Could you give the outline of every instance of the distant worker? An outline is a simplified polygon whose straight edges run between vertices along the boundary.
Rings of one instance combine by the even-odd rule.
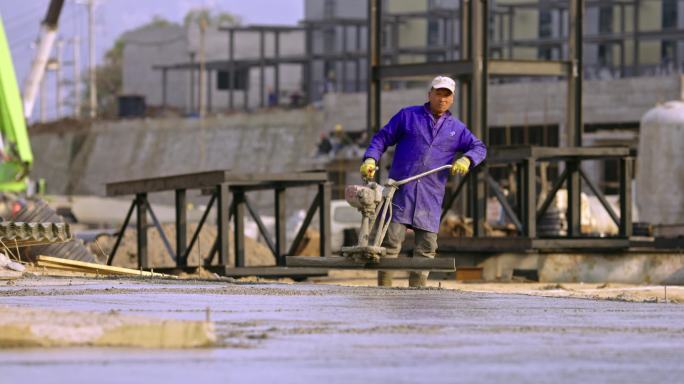
[[[472,168],[485,159],[486,146],[469,131],[467,127],[448,111],[454,101],[455,81],[448,77],[440,76],[433,79],[428,95],[428,102],[423,105],[404,108],[391,118],[389,122],[373,136],[360,169],[362,179],[373,180],[379,159],[389,146],[397,145],[389,174],[390,179],[401,180],[447,164],[452,164],[451,174],[465,175]],[[434,258],[437,250],[437,233],[439,229],[442,204],[449,172],[445,170],[403,185],[394,195],[392,220],[382,245],[386,248],[388,258],[398,257],[408,227],[415,232],[415,243],[413,257],[423,257]],[[409,287],[422,287],[426,285],[428,272],[409,272]],[[392,286],[392,272],[378,272],[378,286]],[[458,152],[464,155],[457,158]]]
[[[347,146],[353,144],[353,140],[349,136],[343,129],[342,125],[338,123],[334,127],[334,129],[330,139],[335,153]]]
[[[278,98],[276,93],[273,89],[269,87],[267,92],[268,96],[267,101],[268,99],[268,106],[272,108],[272,107],[276,107],[278,103]]]
[[[331,142],[327,135],[325,133],[321,133],[317,151],[317,156],[319,156],[328,155],[331,151],[333,147]]]

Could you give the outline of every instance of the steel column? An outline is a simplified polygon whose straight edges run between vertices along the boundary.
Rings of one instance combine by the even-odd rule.
[[[583,68],[582,51],[584,0],[571,0],[571,4],[569,12],[569,34],[568,47],[569,61],[571,65],[571,70],[567,82],[567,93],[566,130],[567,146],[573,147],[582,145],[583,122],[582,113],[582,94]]]
[[[344,93],[346,91],[347,71],[347,29],[345,25],[342,25],[342,56],[341,61],[342,67],[341,65],[340,86],[340,92]]]
[[[394,17],[392,22],[389,27],[390,29],[391,52],[392,52],[391,56],[391,60],[390,60],[392,64],[397,64],[399,61],[399,21],[398,17]],[[379,24],[379,31],[381,38],[384,30],[384,24]]]
[[[228,84],[229,91],[228,96],[228,105],[231,112],[234,108],[234,97],[235,81],[234,83],[235,75],[234,48],[235,47],[234,30],[229,30],[229,44],[228,48],[229,54]]]
[[[331,240],[331,211],[330,207],[331,195],[331,182],[323,182],[318,185],[319,220],[320,240],[320,252],[323,257],[331,255],[330,238]]]
[[[249,111],[249,98],[250,78],[250,72],[248,68],[245,78],[244,83],[245,81],[245,86],[243,92],[243,108],[245,111]]]
[[[206,110],[207,112],[211,112],[212,108],[212,75],[214,71],[210,70],[206,70],[206,97],[207,103]]]
[[[187,213],[186,190],[182,189],[177,189],[175,192],[176,234],[176,247],[177,267],[183,267],[187,266],[186,250],[187,244]]]
[[[233,218],[234,222],[233,225],[234,233],[235,267],[245,267],[245,237],[244,232],[245,202],[244,191],[235,191],[233,194],[233,204],[234,214]]]
[[[444,30],[447,48],[446,53],[446,60],[456,60],[454,41],[454,36],[455,24],[453,18],[444,18]]]
[[[195,60],[195,53],[190,53],[190,62],[191,66],[189,71],[190,77],[190,106],[189,110],[191,113],[195,112],[195,70],[194,66]]]
[[[304,90],[307,94],[306,95],[307,104],[311,104],[313,102],[315,85],[313,81],[314,75],[314,57],[313,34],[313,28],[307,25],[305,32],[305,39],[306,53],[308,57],[308,60],[304,68],[303,78],[305,81]]]
[[[620,159],[620,216],[619,235],[626,237],[632,236],[633,232],[632,219],[632,186],[633,164],[633,158],[628,157]]]
[[[513,59],[513,52],[514,30],[514,8],[509,6],[508,9],[508,27],[507,25],[508,33],[508,41],[507,50],[509,59]]]
[[[147,205],[146,201],[147,197],[147,193],[141,193],[136,195],[136,222],[137,238],[138,264],[139,268],[146,269],[150,266],[149,265],[147,250]]]
[[[361,59],[354,59],[355,67],[355,91],[360,93],[361,89]],[[357,24],[355,31],[356,45],[355,43],[356,52],[361,52],[361,26]]]
[[[626,54],[625,49],[625,26],[626,22],[625,15],[625,5],[621,3],[619,7],[620,11],[620,33],[622,37],[619,44],[620,48],[620,77],[623,78],[626,76],[625,65],[625,58]]]
[[[162,107],[166,108],[167,104],[167,85],[168,81],[167,77],[168,73],[168,69],[166,68],[162,68]]]
[[[260,30],[259,33],[259,76],[260,78],[259,83],[260,91],[259,95],[260,99],[260,106],[262,109],[265,105],[265,43],[265,35],[264,30]]]
[[[275,191],[275,250],[276,262],[278,266],[285,266],[285,256],[287,252],[286,235],[286,222],[287,218],[286,213],[286,190],[283,188],[277,188]]]
[[[219,265],[224,266],[228,266],[229,244],[229,214],[228,209],[229,187],[225,182],[216,186],[215,192],[217,203],[217,211],[216,215],[217,221],[217,240],[216,242],[219,255]]]
[[[533,158],[528,158],[523,161],[524,187],[525,193],[527,197],[525,201],[523,225],[524,227],[524,235],[529,238],[536,238],[536,166],[536,160]]]
[[[275,106],[279,106],[280,84],[280,70],[279,66],[280,52],[280,32],[276,30],[274,33],[274,40],[275,38],[274,45],[274,86],[275,102]]]
[[[639,52],[640,48],[639,33],[640,0],[633,0],[633,31],[633,53],[633,61],[632,63],[633,67],[633,71],[632,76],[639,76],[640,72],[639,67]]]
[[[368,50],[368,68],[369,86],[367,92],[367,140],[370,140],[380,126],[381,79],[375,74],[381,63],[381,46],[382,4],[382,0],[368,0],[368,4],[369,8],[368,13],[369,17],[368,40],[367,46]],[[378,173],[377,178],[381,177]]]
[[[568,224],[568,237],[576,237],[581,235],[581,180],[579,172],[579,161],[567,161],[566,166],[568,170],[567,187],[567,211],[566,215]]]
[[[488,11],[487,0],[471,0],[469,12],[470,18],[470,54],[469,58],[473,67],[470,82],[470,118],[469,129],[486,144],[488,141],[486,113],[487,109],[488,57]],[[481,236],[485,234],[484,225],[486,221],[486,185],[484,176],[487,172],[485,164],[481,169],[472,170],[470,193],[474,236]]]
[[[460,9],[460,42],[459,61],[466,61],[470,56],[470,49],[471,45],[470,36],[470,0],[461,0]],[[459,93],[459,113],[460,117],[468,127],[471,123],[470,104],[470,77],[460,77],[458,85]],[[471,195],[470,188],[470,177],[467,177],[468,181],[465,181],[468,185],[464,192],[464,198],[461,199],[462,203],[461,211],[465,214],[470,214],[470,199]]]
[[[524,220],[525,214],[526,205],[525,182],[524,172],[525,170],[523,162],[515,163],[515,199],[517,212],[520,218]]]

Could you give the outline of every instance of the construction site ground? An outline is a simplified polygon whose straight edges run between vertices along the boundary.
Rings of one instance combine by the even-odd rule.
[[[410,382],[677,382],[684,374],[680,351],[684,341],[684,311],[682,287],[668,287],[668,303],[655,297],[664,287],[558,285],[521,283],[474,284],[431,280],[429,289],[405,289],[406,281],[400,277],[397,288],[372,288],[372,275],[366,272],[348,272],[307,283],[269,282],[256,280],[226,281],[133,278],[100,278],[36,276],[0,282],[0,313],[29,309],[35,322],[42,310],[48,319],[57,311],[105,316],[131,316],[169,320],[211,321],[215,328],[216,344],[211,347],[183,349],[147,349],[96,347],[0,349],[0,382],[78,382],[96,379],[100,383],[220,381],[261,382]],[[641,300],[626,296],[642,291],[647,292]],[[619,291],[626,294],[602,295],[598,292]]]

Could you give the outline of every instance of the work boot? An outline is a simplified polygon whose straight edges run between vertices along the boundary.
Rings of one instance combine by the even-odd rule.
[[[414,287],[418,288],[427,286],[426,285],[427,279],[427,273],[425,272],[415,272],[411,271],[409,275],[409,287]]]
[[[381,287],[391,287],[392,285],[393,276],[393,272],[389,271],[379,271],[377,281],[378,279],[378,286]]]

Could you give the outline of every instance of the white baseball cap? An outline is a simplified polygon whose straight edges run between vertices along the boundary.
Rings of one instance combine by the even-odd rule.
[[[437,76],[432,80],[431,84],[431,88],[437,89],[444,88],[450,90],[453,94],[455,91],[455,81],[452,79],[448,77],[444,76]]]

